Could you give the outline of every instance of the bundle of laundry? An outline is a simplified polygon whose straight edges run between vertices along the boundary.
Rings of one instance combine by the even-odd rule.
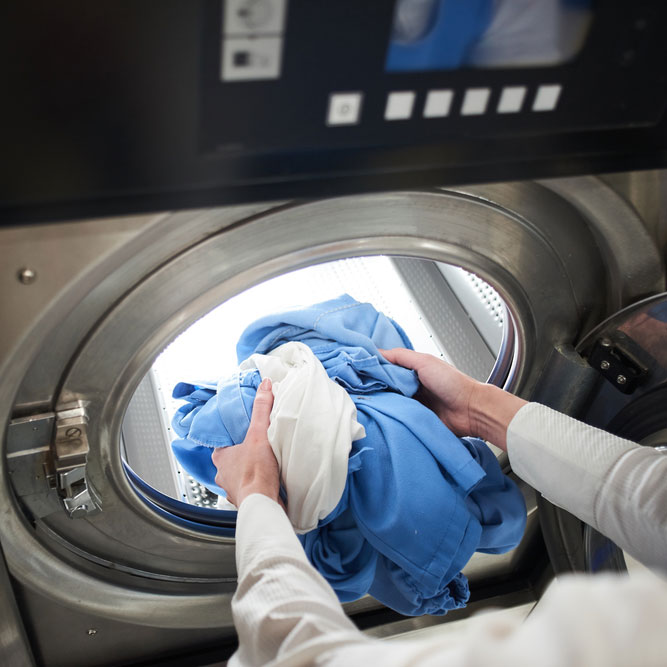
[[[400,325],[368,305],[345,295],[327,302],[262,318],[247,328],[237,344],[238,373],[217,383],[178,383],[173,395],[186,401],[173,418],[173,428],[180,438],[171,445],[180,464],[196,479],[220,495],[225,492],[215,485],[216,470],[211,461],[212,448],[242,443],[249,424],[255,392],[264,376],[272,379],[275,398],[268,437],[279,464],[289,516],[308,557],[344,602],[369,594],[404,615],[443,614],[468,602],[468,583],[461,571],[474,552],[502,553],[516,546],[524,532],[526,513],[522,495],[514,483],[503,474],[493,453],[482,440],[455,437],[433,412],[412,397],[419,386],[414,372],[388,363],[377,348],[413,347]]]

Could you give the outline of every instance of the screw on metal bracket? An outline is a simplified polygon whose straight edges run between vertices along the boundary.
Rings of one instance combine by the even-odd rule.
[[[599,373],[619,391],[626,394],[631,394],[645,380],[649,373],[646,363],[642,361],[631,341],[621,337],[621,332],[616,332],[614,340],[606,336],[595,341],[587,355],[590,365],[594,368],[599,369]]]
[[[26,267],[22,267],[17,273],[17,277],[20,282],[25,285],[29,285],[35,282],[37,278],[37,273],[33,269]]]

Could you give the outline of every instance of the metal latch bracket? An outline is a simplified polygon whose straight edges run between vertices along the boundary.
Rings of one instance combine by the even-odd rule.
[[[88,418],[84,406],[79,403],[56,412],[56,417],[51,459],[47,476],[52,487],[56,489],[70,518],[77,518],[96,513],[101,509],[100,504],[91,492],[85,474],[87,457],[89,450],[87,432]]]
[[[643,364],[630,352],[618,343],[606,338],[601,338],[595,342],[588,357],[589,364],[595,369],[621,392],[625,394],[632,394],[637,386],[643,382],[648,375],[648,368]]]

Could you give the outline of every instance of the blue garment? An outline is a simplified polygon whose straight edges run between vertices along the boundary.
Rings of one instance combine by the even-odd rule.
[[[424,33],[417,39],[409,43],[403,42],[394,35],[388,49],[386,64],[386,70],[390,72],[403,71],[419,71],[457,69],[468,64],[468,58],[490,24],[493,16],[493,4],[491,0],[435,0]]]
[[[502,473],[494,455],[482,441],[454,437],[433,412],[411,397],[419,386],[413,372],[388,363],[379,353],[377,347],[412,346],[400,327],[368,304],[360,304],[346,295],[311,307],[262,318],[246,329],[237,346],[239,362],[254,352],[265,353],[289,340],[299,340],[310,347],[326,368],[329,375],[347,389],[357,408],[359,421],[366,429],[366,437],[351,444],[346,487],[336,508],[312,531],[299,537],[311,562],[331,584],[342,601],[354,600],[369,592],[385,604],[404,614],[441,614],[465,604],[469,594],[466,578],[460,572],[475,550],[498,554],[514,547],[521,538],[525,524],[525,505],[517,486]],[[184,439],[174,442],[174,452],[184,468],[205,485],[221,493],[214,483],[215,469],[210,460],[211,447],[240,444],[249,424],[255,392],[261,379],[257,370],[238,373],[213,388],[180,383],[174,394],[189,401],[174,415],[173,428]]]

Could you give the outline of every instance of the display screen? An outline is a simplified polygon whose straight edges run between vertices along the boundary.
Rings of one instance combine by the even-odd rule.
[[[583,47],[592,19],[592,0],[397,0],[385,69],[390,72],[442,70],[450,70],[464,67],[485,68],[534,67],[559,65],[572,59]]]

